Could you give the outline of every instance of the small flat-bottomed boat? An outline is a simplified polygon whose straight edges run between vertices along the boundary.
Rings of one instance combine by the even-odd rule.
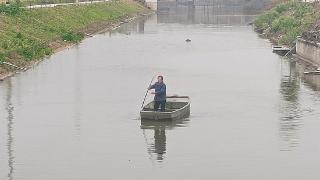
[[[291,49],[285,46],[272,46],[273,53],[275,53],[281,56],[285,56],[290,50]]]
[[[320,75],[320,70],[315,70],[317,71],[312,71],[304,72],[304,74],[309,75]]]
[[[190,98],[187,96],[167,96],[167,99],[165,111],[155,111],[153,107],[154,105],[154,101],[151,102],[144,106],[142,110],[140,111],[140,115],[142,120],[175,120],[185,118],[189,116],[190,114]]]

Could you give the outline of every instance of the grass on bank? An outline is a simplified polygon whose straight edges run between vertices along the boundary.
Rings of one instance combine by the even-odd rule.
[[[21,61],[28,61],[38,59],[53,53],[53,49],[49,46],[51,42],[60,41],[66,41],[75,43],[81,41],[84,37],[83,31],[88,25],[101,22],[112,22],[118,20],[122,17],[143,10],[144,7],[136,3],[124,2],[125,1],[114,3],[110,2],[95,4],[85,5],[59,6],[61,7],[34,9],[30,10],[21,8],[19,3],[15,3],[8,6],[4,5],[0,5],[0,61],[7,60],[18,59]]]
[[[320,17],[320,12],[317,11],[316,4],[304,3],[299,1],[293,0],[289,0],[291,1],[284,2],[278,5],[272,9],[261,15],[256,19],[255,24],[256,28],[263,32],[266,36],[270,38],[277,43],[282,44],[293,45],[298,35],[299,36],[305,31],[311,27]]]

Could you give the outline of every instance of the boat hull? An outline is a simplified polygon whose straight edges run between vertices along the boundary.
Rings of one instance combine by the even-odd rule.
[[[187,101],[179,101],[179,99],[175,101],[171,101],[171,98],[166,104],[166,111],[164,112],[158,111],[154,111],[153,106],[154,101],[148,104],[140,111],[140,115],[142,120],[175,120],[184,118],[189,117],[190,113],[190,104],[189,99],[188,97]]]

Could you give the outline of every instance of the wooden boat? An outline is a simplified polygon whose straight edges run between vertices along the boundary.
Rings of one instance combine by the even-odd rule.
[[[291,49],[285,46],[272,46],[273,53],[275,53],[281,56],[285,56],[290,50]]]
[[[190,98],[187,96],[167,96],[166,108],[164,112],[160,111],[154,111],[154,101],[153,101],[149,103],[145,106],[143,108],[140,112],[141,119],[144,120],[175,120],[185,118],[189,116],[190,114]]]
[[[320,75],[320,70],[315,70],[317,71],[312,71],[304,72],[304,74],[309,75]]]

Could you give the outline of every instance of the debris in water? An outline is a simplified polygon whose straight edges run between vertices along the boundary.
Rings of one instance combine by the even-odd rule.
[[[85,35],[89,37],[93,37],[93,35],[88,33],[85,33]]]

